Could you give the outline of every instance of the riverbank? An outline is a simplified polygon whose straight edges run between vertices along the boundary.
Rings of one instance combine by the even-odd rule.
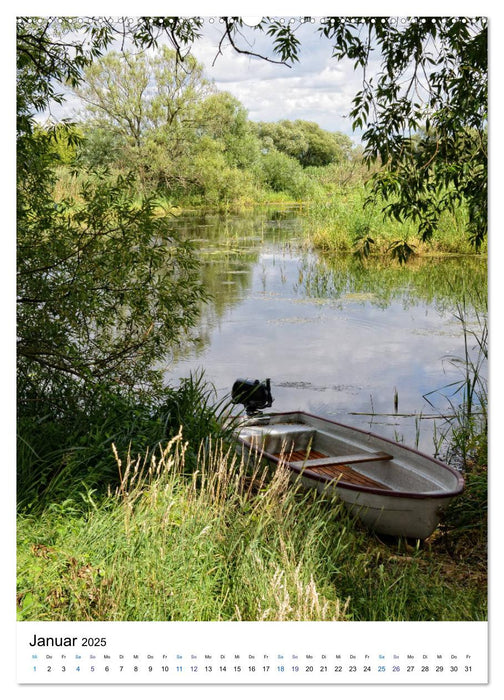
[[[273,189],[262,182],[255,182],[253,187],[228,197],[216,198],[203,196],[175,195],[138,191],[136,204],[141,205],[142,195],[152,197],[153,211],[158,218],[175,217],[189,213],[198,214],[210,213],[225,215],[248,212],[258,208],[272,206],[298,208],[305,220],[304,232],[305,244],[325,253],[354,254],[363,258],[368,256],[383,257],[403,263],[401,255],[404,250],[407,256],[474,255],[487,253],[487,240],[476,252],[468,234],[468,216],[466,208],[462,202],[455,212],[444,211],[430,241],[421,241],[414,219],[399,221],[383,216],[387,202],[368,203],[369,191],[365,185],[369,174],[363,163],[357,160],[324,167],[307,168],[303,173],[303,189],[290,188],[286,180],[284,188]],[[64,201],[68,211],[78,211],[81,204],[79,191],[85,175],[76,176],[65,167],[59,167],[55,194],[56,201]]]
[[[306,222],[305,231],[307,243],[326,253],[339,254],[351,253],[361,257],[376,256],[394,258],[399,262],[403,262],[397,251],[406,250],[407,255],[415,256],[464,255],[486,254],[487,248],[486,240],[480,251],[475,251],[468,237],[467,230],[468,219],[463,205],[453,214],[445,211],[441,216],[438,226],[432,240],[426,242],[421,240],[414,222],[410,221],[401,222],[384,217],[380,204],[366,204],[367,194],[364,185],[358,185],[324,201],[318,200],[306,206],[305,210]]]
[[[116,455],[123,479],[113,495],[106,496],[91,492],[76,494],[57,504],[49,505],[40,516],[22,515],[18,523],[18,613],[22,620],[486,620],[486,566],[484,532],[465,531],[449,519],[427,542],[409,542],[395,538],[386,540],[365,531],[347,515],[341,502],[287,486],[286,474],[279,472],[269,481],[259,466],[250,474],[231,449],[218,442],[200,453],[197,472],[186,475],[184,438],[180,435],[147,458]]]
[[[443,382],[449,382],[449,413],[455,415],[452,432],[443,421],[436,423],[436,454],[464,470],[467,486],[433,536],[423,543],[379,539],[352,521],[339,502],[287,488],[280,474],[270,482],[243,469],[219,428],[222,406],[204,378],[193,377],[146,400],[105,393],[94,405],[93,412],[49,419],[46,414],[18,421],[18,613],[21,620],[303,619],[310,620],[481,620],[486,616],[486,428],[476,417],[475,403],[486,408],[486,392],[477,385],[487,374],[469,356],[449,359],[464,369],[460,382],[472,392],[455,396],[445,365],[442,369]],[[292,377],[298,380],[305,396],[311,391],[317,400],[334,401],[331,411],[341,404],[347,414],[365,389],[349,384],[349,358],[342,344],[337,354],[328,342],[332,362],[317,361],[330,375],[317,376],[312,360],[304,360],[294,338],[287,345],[297,348],[287,373],[284,349],[276,360],[268,348],[280,327],[284,344],[288,330],[304,333],[307,326],[318,345],[324,329],[333,337],[345,337],[355,361],[364,328],[368,335],[376,322],[356,312],[369,297],[381,315],[372,344],[373,362],[364,357],[362,363],[377,368],[380,376],[368,379],[375,396],[372,409],[382,411],[383,380],[391,408],[395,386],[404,407],[408,388],[398,383],[400,359],[409,382],[416,371],[398,342],[407,335],[399,320],[401,307],[409,308],[420,295],[436,303],[421,315],[430,318],[426,327],[408,313],[415,360],[421,368],[440,364],[449,321],[454,335],[472,332],[473,320],[443,318],[440,330],[431,325],[435,307],[455,308],[474,286],[482,295],[466,304],[484,319],[485,273],[474,261],[455,270],[424,265],[430,279],[422,281],[414,264],[396,268],[387,263],[352,274],[336,259],[334,269],[310,260],[282,258],[269,240],[266,259],[261,259],[260,247],[269,234],[262,220],[249,222],[249,237],[244,239],[245,222],[219,218],[225,245],[219,253],[218,231],[209,232],[209,218],[201,217],[200,250],[209,257],[204,286],[215,294],[217,319],[223,319],[255,278],[257,286],[243,313],[243,327],[233,315],[234,340],[224,343],[226,386],[231,372],[229,348],[240,337],[260,339],[268,370],[279,378],[275,407],[280,407],[283,391],[297,402]],[[273,228],[287,246],[302,228],[283,216],[274,217]],[[486,359],[486,327],[475,337],[466,336],[463,347],[479,344]],[[444,343],[429,360],[420,355],[421,347],[432,349],[437,335]],[[381,423],[380,430],[406,434],[396,414],[391,426]],[[384,323],[383,310],[394,300],[391,322]],[[339,336],[330,324],[331,319],[342,323]],[[187,228],[187,237],[196,238],[200,229]],[[430,373],[428,388],[440,386]],[[352,373],[366,386],[362,370]],[[273,312],[271,318],[260,309],[262,303]],[[295,363],[311,369],[302,376]],[[250,348],[257,368],[256,343]],[[386,375],[388,357],[394,377]],[[251,354],[242,354],[239,362],[249,361]],[[213,325],[210,317],[201,332]],[[338,308],[346,309],[339,320]]]
[[[350,517],[340,501],[289,485],[283,470],[269,477],[260,465],[244,465],[220,427],[223,407],[211,402],[211,390],[201,379],[185,383],[157,412],[116,405],[115,434],[111,421],[95,426],[95,435],[87,435],[88,447],[70,447],[79,442],[75,434],[58,453],[48,448],[47,462],[53,461],[53,484],[49,483],[47,467],[30,502],[20,506],[18,517],[18,620],[315,620],[485,620],[487,612],[486,429],[463,410],[454,422],[451,442],[444,447],[464,470],[466,490],[449,509],[435,533],[425,542],[375,536]],[[178,420],[185,428],[176,430]]]

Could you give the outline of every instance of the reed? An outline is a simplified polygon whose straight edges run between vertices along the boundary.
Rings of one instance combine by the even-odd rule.
[[[222,442],[201,447],[198,470],[188,475],[185,462],[188,447],[180,432],[163,448],[141,457],[115,455],[121,479],[118,488],[99,504],[88,494],[89,512],[69,518],[69,503],[64,509],[49,508],[44,517],[45,542],[34,540],[27,548],[26,535],[35,526],[35,518],[20,518],[20,558],[20,607],[22,619],[157,619],[161,620],[262,619],[344,619],[346,606],[332,593],[328,598],[323,583],[315,582],[311,566],[306,566],[321,518],[305,529],[303,539],[294,525],[303,512],[303,502],[313,514],[321,511],[318,504],[288,487],[286,472],[279,471],[269,480],[262,465],[247,466]]]
[[[145,396],[114,394],[108,390],[96,395],[92,408],[79,410],[64,417],[52,414],[48,408],[42,415],[20,416],[18,420],[18,447],[17,490],[19,511],[40,512],[49,504],[64,500],[84,487],[102,492],[108,485],[117,483],[117,470],[111,447],[113,442],[121,453],[130,449],[133,454],[142,454],[176,435],[182,424],[188,447],[185,461],[188,469],[195,469],[201,442],[213,435],[224,435],[221,417],[228,410],[227,401],[217,401],[214,385],[206,380],[203,372],[198,371],[183,379],[177,387],[162,387],[154,398]]]
[[[445,211],[441,216],[434,238],[429,242],[424,242],[419,239],[414,223],[406,221],[402,222],[384,218],[381,204],[366,204],[367,192],[364,184],[353,184],[353,186],[337,194],[333,193],[325,199],[312,202],[306,209],[306,217],[305,232],[307,243],[322,251],[336,253],[351,253],[360,257],[392,255],[401,242],[410,248],[413,254],[423,256],[445,254],[474,254],[467,235],[467,216],[463,206],[454,214]]]
[[[445,516],[446,525],[450,528],[453,538],[466,547],[476,548],[482,561],[486,561],[487,543],[488,463],[488,345],[487,298],[480,295],[473,307],[473,313],[469,314],[467,301],[464,296],[457,305],[456,316],[462,328],[464,340],[464,353],[462,357],[449,356],[446,360],[460,372],[460,379],[426,396],[431,405],[435,405],[436,394],[442,395],[450,407],[450,411],[438,428],[439,434],[438,442],[442,457],[459,467],[464,473],[466,483],[465,494],[451,504]]]

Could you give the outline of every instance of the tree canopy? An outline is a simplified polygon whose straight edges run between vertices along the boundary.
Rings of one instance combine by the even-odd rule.
[[[351,139],[342,134],[325,131],[316,123],[303,120],[297,120],[293,122],[288,120],[282,120],[278,122],[258,122],[257,127],[257,132],[266,149],[272,146],[278,150],[296,159],[303,167],[314,166],[324,166],[334,162],[339,162],[347,158],[352,146]]]
[[[453,17],[413,18],[403,25],[380,18],[361,17],[348,20],[344,18],[327,18],[322,22],[321,33],[330,40],[335,58],[350,57],[363,72],[362,89],[355,95],[351,115],[354,127],[363,128],[364,155],[369,162],[379,161],[382,167],[373,177],[373,194],[386,202],[386,212],[398,219],[410,218],[417,222],[423,239],[432,238],[441,212],[455,208],[463,198],[469,208],[469,234],[477,249],[487,234],[487,81],[487,28],[485,19]],[[381,66],[375,75],[369,73],[370,60],[377,54]]]
[[[417,222],[422,237],[426,240],[433,236],[440,214],[464,200],[469,208],[469,233],[477,248],[487,233],[487,28],[485,18],[445,17],[394,18],[372,17],[325,17],[315,29],[328,44],[335,60],[349,58],[362,73],[362,88],[355,96],[350,114],[354,128],[363,129],[364,156],[369,163],[378,161],[382,167],[372,181],[372,193],[375,199],[383,199],[385,213],[400,219],[410,218]],[[21,19],[18,25],[19,67],[18,105],[21,117],[30,107],[45,108],[51,98],[59,99],[53,81],[80,82],[82,71],[116,39],[122,36],[138,48],[155,48],[163,38],[168,40],[179,61],[189,60],[191,47],[202,35],[204,19],[200,17],[138,17],[114,21],[104,18]],[[227,43],[235,51],[270,61],[289,64],[299,60],[302,46],[295,33],[306,17],[293,22],[266,17],[252,31],[271,37],[271,56],[257,54],[243,36],[244,23],[241,17],[221,17],[222,27],[217,53],[221,53]]]

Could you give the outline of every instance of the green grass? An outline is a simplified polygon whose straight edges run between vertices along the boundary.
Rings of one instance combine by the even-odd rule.
[[[385,541],[365,531],[350,517],[341,502],[290,486],[286,472],[280,469],[270,478],[261,465],[246,465],[221,441],[207,446],[199,455],[197,471],[188,473],[185,462],[187,446],[180,433],[163,448],[142,457],[115,454],[121,480],[115,492],[102,497],[90,491],[47,507],[41,515],[20,514],[18,524],[18,615],[21,620],[469,620],[486,618],[486,601],[482,580],[454,549],[456,540],[446,534],[423,544],[394,539]]]
[[[487,619],[486,424],[475,419],[487,402],[482,362],[486,359],[487,332],[484,317],[482,332],[469,329],[462,306],[459,314],[469,341],[479,343],[481,359],[455,358],[461,369],[460,406],[453,405],[452,431],[443,435],[444,451],[465,469],[466,491],[452,503],[437,531],[424,542],[380,537],[365,530],[348,512],[336,496],[323,496],[290,483],[284,469],[271,473],[262,464],[243,463],[216,424],[223,407],[212,404],[212,392],[201,377],[188,378],[178,390],[169,390],[159,405],[132,410],[130,403],[115,398],[98,410],[98,418],[108,416],[74,453],[70,445],[85,433],[69,432],[66,444],[55,450],[66,427],[41,422],[38,435],[26,433],[20,453],[20,483],[26,489],[34,469],[44,473],[28,493],[20,493],[18,520],[18,573],[17,606],[19,620],[205,621],[218,620],[458,621]],[[47,451],[41,454],[45,435]]]
[[[458,313],[466,339],[466,357],[450,359],[462,370],[459,384],[442,389],[450,393],[454,419],[441,440],[449,460],[463,467],[466,480],[465,494],[454,500],[438,530],[424,543],[380,537],[363,529],[336,499],[290,485],[282,469],[271,475],[260,465],[242,463],[219,428],[223,406],[214,405],[215,394],[200,375],[184,380],[179,389],[168,389],[152,403],[143,405],[120,396],[102,396],[92,415],[75,415],[69,423],[50,415],[25,416],[17,422],[21,432],[18,453],[18,573],[17,606],[19,620],[279,620],[416,620],[487,620],[487,523],[486,364],[487,352],[486,312],[481,311],[481,329],[474,329],[462,301]],[[476,356],[468,350],[475,345],[480,349]]]
[[[454,254],[473,254],[474,250],[469,243],[466,227],[467,223],[463,207],[454,215],[445,212],[441,217],[437,231],[431,242],[425,243],[419,239],[415,225],[411,222],[400,222],[393,220],[384,220],[380,205],[364,206],[367,194],[364,184],[354,184],[350,188],[327,196],[326,202],[318,201],[307,207],[305,231],[308,242],[318,249],[326,252],[341,253],[356,253],[382,255],[394,250],[394,244],[399,241],[407,243],[416,254],[425,255]]]
[[[306,241],[321,251],[332,253],[358,253],[389,257],[402,250],[405,243],[416,255],[439,255],[474,254],[467,232],[467,212],[462,204],[455,214],[445,212],[441,215],[437,229],[431,241],[426,243],[419,239],[415,224],[411,221],[400,222],[384,218],[380,203],[364,206],[369,193],[365,183],[371,173],[359,159],[353,161],[321,167],[299,168],[296,178],[285,177],[285,189],[273,189],[259,178],[239,170],[226,176],[232,184],[221,191],[218,186],[196,193],[188,191],[156,193],[155,214],[160,217],[173,216],[174,212],[189,208],[204,210],[209,208],[224,213],[258,205],[295,203],[304,206]],[[72,200],[77,209],[82,176],[73,176],[67,167],[58,168],[58,179],[55,188],[55,200]],[[480,252],[487,253],[486,240]],[[240,178],[244,178],[242,187]]]

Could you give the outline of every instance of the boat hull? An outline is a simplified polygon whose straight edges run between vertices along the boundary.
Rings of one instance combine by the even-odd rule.
[[[444,510],[451,501],[454,496],[448,496],[444,498],[425,498],[421,499],[406,497],[393,497],[382,494],[370,494],[354,489],[338,488],[337,484],[322,484],[316,480],[301,476],[302,483],[309,488],[315,488],[321,493],[336,492],[351,512],[368,528],[381,534],[421,539],[429,537],[438,526]]]
[[[249,419],[237,430],[237,438],[244,453],[265,459],[273,465],[284,464],[291,472],[292,480],[300,480],[304,486],[317,489],[320,493],[335,492],[355,516],[368,528],[382,534],[422,539],[429,537],[439,524],[443,511],[454,497],[463,491],[464,482],[460,473],[435,459],[371,433],[302,412],[275,414]]]

